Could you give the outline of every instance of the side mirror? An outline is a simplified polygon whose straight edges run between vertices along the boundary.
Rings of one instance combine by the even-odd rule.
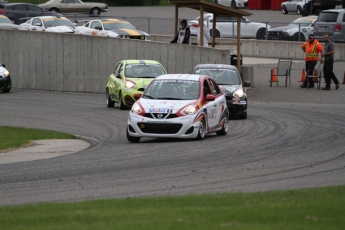
[[[1,64],[1,66],[5,68],[5,64]]]
[[[141,93],[135,93],[134,96],[134,98],[136,101],[140,99],[142,95]]]
[[[96,26],[95,29],[98,30],[102,30],[102,27],[98,26]]]
[[[209,95],[206,95],[206,97],[205,101],[214,101],[215,100],[215,96],[211,94],[207,94]]]
[[[251,86],[251,82],[249,81],[244,81],[243,86],[246,87],[250,87]]]
[[[115,73],[116,78],[119,78],[120,80],[121,76],[118,72],[116,75]]]

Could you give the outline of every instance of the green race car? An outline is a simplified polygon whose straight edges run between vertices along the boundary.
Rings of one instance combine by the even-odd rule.
[[[143,92],[145,89],[155,77],[166,74],[166,70],[164,68],[159,62],[151,60],[121,60],[115,67],[112,74],[109,77],[106,89],[106,95],[107,107],[114,107],[115,103],[119,103],[119,107],[121,110],[125,109],[129,106],[133,105],[135,101],[134,94],[139,92]]]

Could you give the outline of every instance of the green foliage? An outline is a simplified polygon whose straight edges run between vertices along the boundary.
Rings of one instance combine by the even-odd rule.
[[[68,134],[53,131],[45,130],[34,129],[22,128],[10,127],[4,126],[0,126],[0,151],[6,149],[19,147],[23,145],[27,144],[32,140],[55,139],[73,139],[76,137],[75,136]]]
[[[345,229],[345,185],[344,186],[330,187],[281,191],[273,191],[258,193],[232,193],[197,195],[139,198],[113,199],[88,201],[73,203],[46,203],[7,207],[0,207],[0,228],[5,230],[20,229],[30,230],[45,229],[61,229],[66,230],[87,229],[119,229],[134,230],[145,229],[156,230],[165,229],[188,230],[192,229],[203,230],[233,229],[244,230],[258,229],[273,230],[289,230],[293,229],[314,230],[332,230]]]

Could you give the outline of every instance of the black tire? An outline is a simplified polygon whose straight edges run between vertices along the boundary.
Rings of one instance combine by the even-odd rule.
[[[237,7],[236,6],[236,2],[233,0],[231,2],[231,7],[236,9]]]
[[[219,38],[220,38],[220,32],[218,30],[214,30],[216,31],[215,35],[217,35],[214,37]],[[213,37],[212,33],[212,29],[211,28],[210,33],[211,37]]]
[[[101,13],[101,9],[97,7],[95,7],[91,9],[90,14],[93,16],[99,16]]]
[[[198,134],[196,138],[197,140],[201,140],[204,139],[205,135],[206,137],[206,123],[204,118],[203,117],[200,123],[199,129],[198,130]]]
[[[302,15],[303,13],[302,7],[300,6],[298,6],[297,9],[297,14]]]
[[[48,10],[51,12],[56,13],[60,12],[61,11],[57,8],[54,7]]]
[[[294,34],[292,39],[294,40],[292,41],[305,41],[305,36],[301,33],[298,33]]]
[[[9,93],[11,89],[12,88],[5,88],[7,89],[2,89],[2,92],[5,93]]]
[[[106,103],[108,108],[110,108],[114,107],[115,103],[115,102],[111,100],[111,96],[110,98],[108,87],[106,90]]]
[[[128,128],[127,129],[127,133],[126,131],[127,135],[127,140],[132,143],[138,143],[139,142],[141,138],[139,137],[133,137],[129,135]]]
[[[283,6],[282,9],[282,13],[284,14],[288,14],[288,12],[286,6]]]
[[[119,106],[120,110],[124,110],[128,108],[126,107],[128,106],[124,105],[121,91],[119,95]]]
[[[217,135],[226,135],[228,131],[228,117],[227,115],[223,118],[224,122],[223,126],[221,130],[216,132]]]
[[[261,40],[267,39],[266,38],[266,29],[265,28],[261,28],[257,31],[256,38],[256,39]]]

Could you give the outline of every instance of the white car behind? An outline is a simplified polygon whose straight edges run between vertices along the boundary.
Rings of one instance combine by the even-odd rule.
[[[288,14],[290,12],[298,12],[296,13],[302,15],[303,11],[303,8],[306,2],[307,3],[311,0],[290,0],[281,3],[281,9],[283,14]]]
[[[248,38],[265,39],[266,35],[266,28],[269,29],[272,27],[269,25],[264,23],[252,22],[243,16],[241,19],[241,38]],[[226,37],[237,37],[237,17],[233,17],[227,16],[226,17],[222,16],[223,17],[217,17],[216,26],[216,36],[221,38]],[[190,26],[191,35],[197,36],[197,28],[191,25],[195,24],[199,24],[198,23],[199,16],[196,19],[188,21],[188,25]],[[205,14],[204,17],[208,19],[203,23],[206,24],[210,31],[211,36],[212,34],[213,14]]]
[[[68,19],[64,17],[46,16],[42,16],[40,17],[35,17],[28,20],[26,22],[19,25],[19,30],[43,31],[49,32],[64,33],[74,33],[75,31],[75,25]]]
[[[214,3],[220,4],[226,6],[228,6],[234,8],[244,7],[247,6],[248,2],[248,0],[213,0]]]

